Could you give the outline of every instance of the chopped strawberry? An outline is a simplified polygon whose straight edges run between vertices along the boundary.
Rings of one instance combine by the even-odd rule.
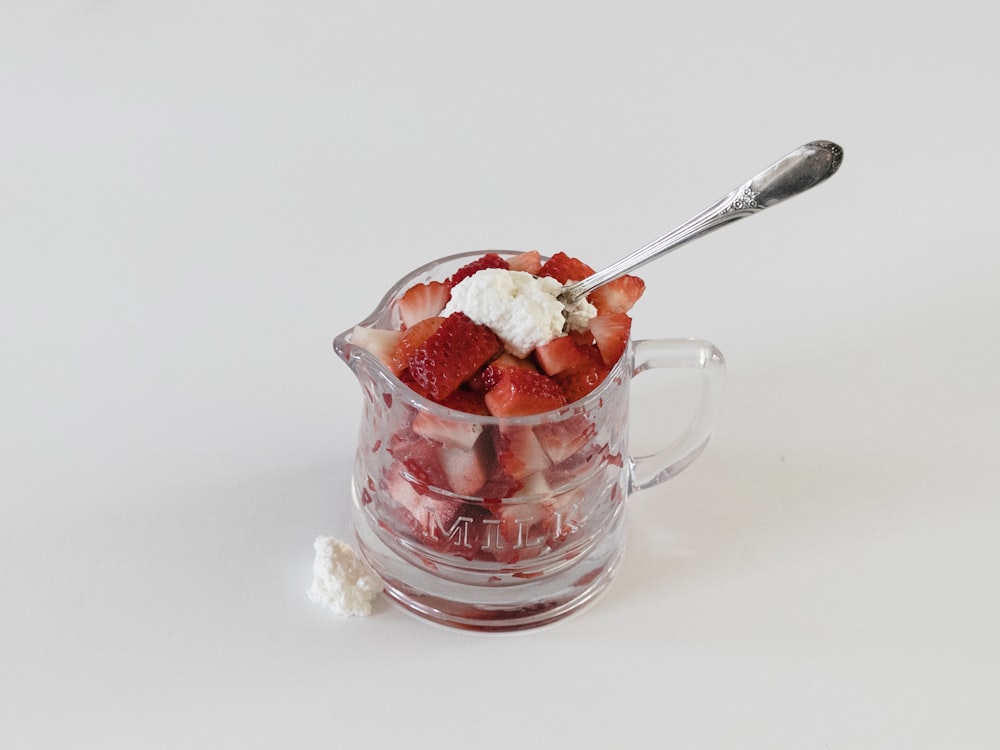
[[[530,426],[514,425],[506,425],[494,434],[494,445],[498,465],[503,474],[517,480],[523,480],[533,474],[547,469],[551,463],[541,444]]]
[[[482,488],[487,478],[487,473],[477,452],[459,447],[450,447],[442,446],[437,452],[439,462],[446,477],[451,491],[461,495],[474,495]]]
[[[592,275],[594,271],[591,267],[581,261],[562,252],[558,252],[542,265],[537,275],[545,277],[552,277],[565,284],[570,281],[579,281]]]
[[[472,414],[483,416],[489,416],[489,411],[485,403],[483,393],[461,387],[445,398],[438,402],[445,407]]]
[[[438,316],[447,304],[450,294],[450,289],[444,282],[432,281],[425,283],[418,283],[408,289],[397,302],[397,308],[404,328],[411,327],[427,318]]]
[[[394,370],[397,374],[409,367],[409,357],[411,353],[425,342],[431,335],[437,331],[446,318],[440,317],[430,317],[419,321],[412,326],[403,331],[392,354],[392,359]]]
[[[426,388],[418,382],[417,382],[408,368],[399,375],[400,380],[407,386],[419,395],[428,398],[432,398],[430,394]]]
[[[489,328],[475,323],[463,313],[454,313],[447,318],[427,340],[410,354],[408,362],[411,375],[428,393],[430,397],[438,401],[450,395],[498,352],[501,345],[495,334]]]
[[[539,413],[558,408],[566,404],[566,398],[561,387],[549,377],[525,368],[509,367],[503,371],[496,385],[486,393],[485,400],[491,414],[495,416],[506,417],[522,416]]]
[[[544,372],[551,376],[586,363],[588,357],[573,337],[567,335],[558,337],[543,345],[536,347],[535,352],[536,359]]]
[[[503,371],[510,367],[518,367],[531,370],[536,370],[535,366],[528,360],[516,357],[508,352],[504,352],[489,364],[473,378],[471,384],[475,390],[483,392],[488,391],[496,385]]]
[[[497,466],[495,470],[488,473],[488,478],[486,482],[480,490],[478,494],[488,502],[495,501],[512,496],[522,489],[523,484],[522,482],[503,471],[502,467]]]
[[[547,456],[553,464],[557,464],[565,460],[584,447],[596,434],[596,425],[584,415],[577,415],[564,419],[543,423],[534,427],[534,432]]]
[[[593,336],[588,328],[587,330],[576,331],[572,330],[566,335],[570,336],[579,346],[586,347],[594,344]]]
[[[432,495],[412,483],[398,467],[392,467],[388,473],[388,491],[393,500],[413,518],[409,526],[421,541],[436,540],[447,540],[449,530],[453,530],[464,505],[459,501]]]
[[[625,313],[611,313],[593,318],[590,322],[590,330],[594,337],[604,363],[610,367],[616,363],[627,347],[632,323],[631,318]]]
[[[588,301],[596,307],[599,316],[611,313],[628,313],[645,291],[645,283],[641,278],[630,275],[625,275],[606,284],[594,290],[588,297]]]
[[[584,397],[596,388],[604,379],[609,369],[605,364],[596,345],[582,347],[587,359],[585,363],[569,370],[564,371],[553,377],[563,389],[567,399],[570,403]]]
[[[402,334],[398,331],[356,326],[351,335],[351,343],[369,351],[393,371],[397,376],[401,371],[397,367],[392,356]]]
[[[536,276],[542,266],[541,256],[538,250],[531,250],[512,257],[508,258],[508,262],[510,270],[520,271],[530,273]]]
[[[477,272],[489,268],[509,269],[509,265],[507,261],[495,253],[487,253],[487,254],[458,269],[447,281],[446,283],[449,290],[466,278],[470,277]]]
[[[413,420],[412,429],[416,434],[434,441],[450,448],[457,448],[470,451],[483,431],[482,423],[475,421],[458,419],[454,419],[422,411],[417,413]],[[455,403],[463,397],[456,398],[461,394],[476,395],[462,390],[457,390],[445,401]],[[451,408],[456,408],[448,403],[444,403]]]
[[[409,483],[424,487],[443,488],[447,486],[447,478],[441,466],[437,452],[440,444],[412,432],[404,431],[393,436],[388,450],[407,476]]]
[[[573,533],[580,530],[586,520],[586,512],[582,506],[586,499],[587,487],[578,487],[572,490],[551,496],[544,503],[551,514],[552,520],[548,530],[550,546],[555,546],[564,541]]]
[[[607,477],[600,472],[606,470],[611,460],[608,444],[598,444],[592,440],[579,450],[571,454],[560,462],[552,466],[545,471],[545,477],[550,484],[557,489],[569,485],[579,485],[581,479],[585,478],[588,483],[592,485],[603,481]],[[611,472],[616,478],[619,474],[617,469]]]
[[[552,511],[546,504],[535,502],[508,502],[489,507],[497,523],[495,532],[487,549],[495,559],[508,564],[534,558],[546,551],[548,545],[549,529],[552,524]]]

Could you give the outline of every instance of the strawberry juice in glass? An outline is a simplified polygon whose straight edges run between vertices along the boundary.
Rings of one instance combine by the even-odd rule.
[[[412,613],[436,623],[475,631],[494,632],[522,630],[557,621],[592,601],[611,582],[625,549],[624,511],[629,495],[659,484],[686,467],[705,447],[719,412],[724,374],[723,357],[711,343],[692,339],[631,340],[596,388],[580,399],[543,413],[505,417],[469,413],[437,403],[410,387],[375,352],[358,344],[354,327],[336,337],[333,348],[357,376],[363,393],[363,410],[352,482],[354,530],[361,554],[383,581],[387,595]],[[632,377],[656,369],[680,368],[700,372],[700,400],[688,425],[665,425],[665,432],[682,436],[652,455],[634,456],[628,454],[629,388]],[[398,281],[360,326],[371,331],[400,329],[399,299],[412,285],[442,279],[484,253],[466,253],[431,262]],[[493,251],[505,258],[516,258],[517,253]]]

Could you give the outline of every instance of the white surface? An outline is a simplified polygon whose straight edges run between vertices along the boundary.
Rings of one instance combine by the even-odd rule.
[[[0,746],[110,748],[366,746],[615,747],[626,730],[632,746],[776,748],[997,747],[1000,517],[996,479],[1000,300],[994,182],[998,173],[995,8],[984,3],[622,3],[405,3],[8,0],[0,5],[0,200],[3,506],[0,544]],[[787,151],[821,137],[846,147],[844,168],[829,184],[644,268],[649,292],[636,310],[635,335],[708,337],[728,355],[729,381],[723,424],[706,454],[681,477],[631,500],[629,556],[612,590],[581,617],[527,636],[488,639],[432,628],[380,602],[371,618],[338,619],[307,600],[314,537],[346,535],[349,473],[361,393],[329,341],[369,312],[389,282],[437,255],[480,248],[567,250],[597,264],[615,259],[672,227]],[[651,384],[635,389],[643,415],[656,408]]]

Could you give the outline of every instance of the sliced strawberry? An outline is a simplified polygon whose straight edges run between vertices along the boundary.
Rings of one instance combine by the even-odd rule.
[[[404,431],[392,436],[388,450],[405,472],[411,482],[421,486],[443,488],[447,486],[447,479],[440,464],[437,454],[439,443],[409,431]]]
[[[508,262],[510,270],[521,271],[537,275],[542,265],[542,261],[539,251],[535,250],[531,250],[512,257],[508,258]]]
[[[547,549],[553,513],[546,504],[537,502],[515,502],[511,503],[500,503],[490,508],[496,523],[494,535],[489,539],[489,551],[495,559],[508,564],[536,557]]]
[[[487,253],[487,254],[458,269],[447,281],[446,283],[449,290],[466,278],[470,277],[477,272],[489,268],[509,269],[509,265],[507,261],[495,253]]]
[[[517,494],[519,503],[525,498],[540,499],[547,499],[551,494],[551,488],[545,477],[546,470],[542,470],[528,476],[523,481],[523,485]]]
[[[504,475],[518,481],[522,486],[525,479],[550,467],[551,463],[537,437],[529,426],[519,425],[506,425],[493,435],[495,454],[499,471]]]
[[[395,467],[390,467],[387,476],[388,492],[394,501],[409,514],[412,520],[409,525],[420,542],[436,541],[444,548],[451,537],[450,533],[456,529],[463,506],[462,502],[432,495],[410,481]]]
[[[422,411],[417,413],[413,420],[412,429],[416,434],[434,441],[448,448],[455,448],[470,451],[483,431],[483,425],[477,421],[454,419]],[[446,400],[454,403],[458,394],[476,395],[459,389]],[[455,407],[445,403],[451,408]]]
[[[579,450],[571,454],[545,471],[545,479],[557,490],[568,485],[579,485],[582,480],[586,480],[586,484],[593,487],[605,479],[601,471],[607,469],[610,459],[609,446],[605,443],[599,444],[592,439]]]
[[[487,479],[487,474],[479,455],[477,451],[458,447],[450,447],[442,446],[437,451],[439,463],[448,481],[448,485],[453,492],[462,495],[474,495],[482,488]]]
[[[432,281],[427,283],[418,283],[408,289],[397,302],[397,308],[404,328],[409,328],[427,318],[438,316],[447,304],[450,294],[450,289],[444,282]]]
[[[420,395],[426,398],[432,398],[430,394],[426,388],[418,382],[417,382],[408,368],[399,375],[400,380],[411,389]]]
[[[496,385],[486,393],[485,399],[491,415],[505,417],[523,416],[545,412],[565,405],[566,397],[558,383],[540,373],[520,367],[509,367],[503,371]]]
[[[434,333],[439,329],[445,318],[439,317],[430,317],[419,321],[412,326],[403,331],[392,354],[392,359],[394,370],[397,374],[409,367],[409,355],[419,347]]]
[[[447,397],[439,401],[440,404],[449,408],[468,413],[483,416],[490,416],[489,411],[485,403],[483,393],[461,387]]]
[[[397,331],[356,326],[351,335],[351,343],[369,351],[393,371],[397,376],[401,371],[395,363],[392,355],[401,337],[401,333]]]
[[[554,547],[565,541],[572,534],[582,529],[586,519],[586,514],[584,507],[587,490],[586,486],[551,496],[544,503],[551,514],[551,520],[548,530],[550,547]]]
[[[470,384],[474,390],[482,392],[488,391],[496,385],[505,369],[512,367],[518,367],[531,370],[536,370],[534,364],[529,360],[516,357],[508,352],[504,352],[474,376]]]
[[[626,275],[607,283],[590,293],[587,300],[596,307],[599,316],[611,313],[623,313],[628,312],[642,295],[645,289],[645,283],[641,278],[630,275]]]
[[[568,402],[571,403],[587,395],[603,382],[610,368],[606,366],[596,345],[581,347],[586,356],[586,363],[558,374],[554,378],[563,389]]]
[[[572,336],[567,335],[558,337],[543,345],[536,347],[535,352],[536,359],[544,372],[551,376],[586,363],[587,356],[580,346]]]
[[[542,265],[537,274],[539,276],[552,277],[565,284],[569,281],[579,281],[593,274],[594,270],[585,263],[562,252],[558,252]]]
[[[492,471],[488,471],[488,478],[478,494],[487,501],[496,501],[513,496],[522,489],[523,482],[506,473],[499,465]]]
[[[583,415],[576,415],[565,419],[551,421],[534,426],[534,432],[547,456],[553,464],[557,464],[565,460],[585,447],[590,440],[596,435],[596,425]]]
[[[612,313],[593,318],[590,322],[590,328],[604,363],[610,367],[616,363],[627,347],[632,323],[631,318],[625,313]]]
[[[475,323],[463,313],[453,313],[441,325],[425,342],[411,353],[408,361],[410,373],[416,382],[424,388],[433,399],[440,401],[451,394],[499,351],[501,345],[495,334],[489,328]]]

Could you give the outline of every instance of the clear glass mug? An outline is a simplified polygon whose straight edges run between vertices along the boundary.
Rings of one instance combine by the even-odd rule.
[[[719,414],[724,376],[724,358],[710,342],[692,339],[634,340],[600,386],[585,397],[558,410],[517,418],[485,417],[452,410],[425,399],[404,384],[374,354],[351,342],[353,328],[335,337],[334,349],[357,376],[365,398],[352,480],[354,530],[361,554],[383,581],[387,595],[411,612],[436,623],[477,631],[498,632],[536,627],[561,619],[593,600],[612,581],[625,547],[624,510],[627,496],[665,481],[691,463],[705,447]],[[652,369],[692,369],[701,373],[699,402],[689,423],[665,430],[681,437],[653,454],[634,457],[628,454],[629,390],[631,378]],[[399,329],[396,300],[414,283],[443,279],[486,251],[449,256],[425,265],[398,281],[360,326]]]

